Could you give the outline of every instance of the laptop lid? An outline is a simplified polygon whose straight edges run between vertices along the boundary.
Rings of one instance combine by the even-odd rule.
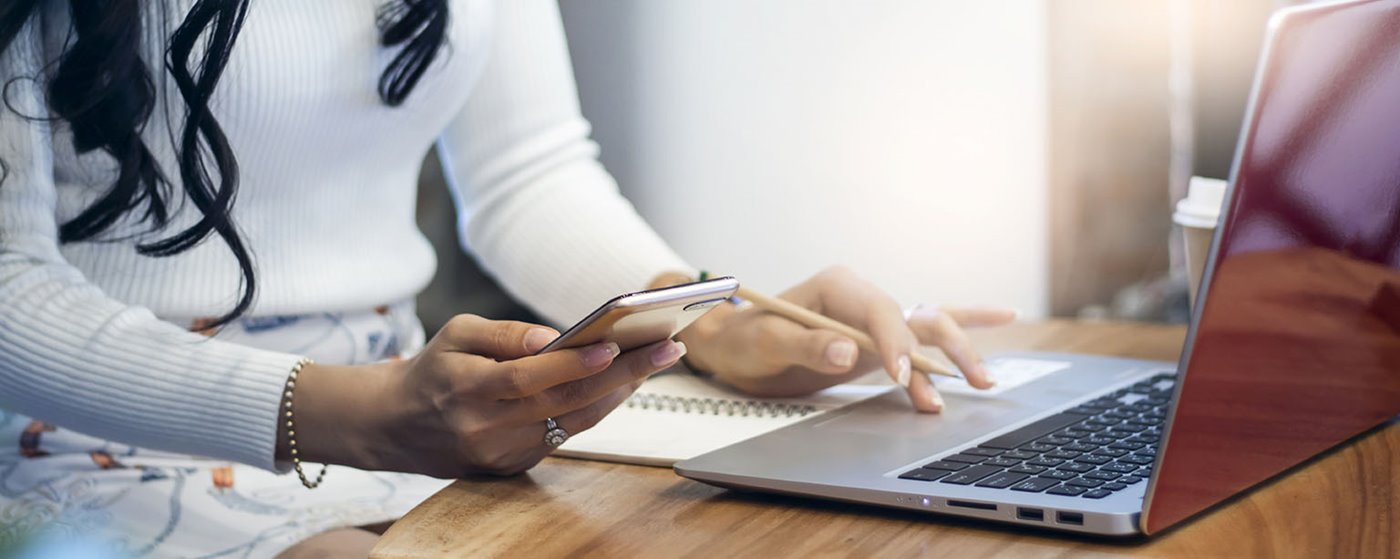
[[[1400,0],[1366,0],[1283,10],[1272,18],[1232,172],[1226,217],[1216,233],[1182,366],[1183,376],[1141,522],[1144,533],[1155,533],[1267,479],[1400,413]]]

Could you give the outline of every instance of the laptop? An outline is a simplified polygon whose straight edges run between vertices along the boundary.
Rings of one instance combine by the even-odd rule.
[[[893,507],[1091,534],[1119,536],[1157,533],[1400,414],[1400,32],[1400,0],[1369,0],[1282,9],[1271,20],[1234,163],[1221,225],[1216,230],[1183,354],[1178,364],[1074,354],[1018,353],[997,358],[1055,365],[1059,370],[991,397],[950,395],[943,415],[914,414],[898,390],[677,464],[678,474],[713,485]]]

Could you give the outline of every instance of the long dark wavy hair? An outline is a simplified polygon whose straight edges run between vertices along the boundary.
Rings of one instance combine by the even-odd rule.
[[[158,233],[168,225],[173,187],[148,146],[142,141],[141,132],[156,107],[156,88],[152,70],[142,56],[143,8],[164,13],[163,0],[67,0],[72,22],[67,49],[61,54],[47,83],[46,100],[50,117],[71,127],[74,146],[78,154],[101,150],[120,164],[116,180],[98,200],[58,228],[60,243],[96,240],[126,215],[133,213]],[[237,261],[241,272],[241,293],[234,308],[210,324],[221,327],[245,313],[254,302],[257,286],[253,259],[230,215],[238,189],[238,164],[228,140],[210,109],[210,100],[225,69],[248,12],[250,0],[196,0],[165,45],[165,69],[178,90],[185,109],[184,126],[176,138],[179,183],[185,197],[201,214],[193,225],[153,241],[139,243],[135,249],[142,255],[161,257],[184,253],[214,234],[223,240]],[[442,49],[448,23],[448,0],[389,0],[376,11],[382,46],[401,49],[379,77],[378,92],[382,102],[394,107],[403,103]],[[0,0],[0,55],[7,50],[26,23],[37,16],[46,0]],[[0,76],[5,85],[27,76]]]

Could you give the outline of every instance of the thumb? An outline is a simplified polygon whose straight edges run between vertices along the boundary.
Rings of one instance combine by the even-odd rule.
[[[548,327],[517,321],[495,321],[472,315],[458,315],[447,322],[434,339],[442,349],[479,355],[499,360],[511,360],[533,355],[558,336],[558,332]]]
[[[820,329],[807,329],[792,323],[792,334],[781,337],[784,341],[780,353],[788,362],[822,373],[837,374],[849,372],[855,364],[859,355],[859,350],[855,342],[847,337],[832,331]]]

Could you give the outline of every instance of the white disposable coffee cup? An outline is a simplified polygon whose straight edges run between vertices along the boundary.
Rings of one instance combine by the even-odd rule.
[[[1177,203],[1173,217],[1174,222],[1181,227],[1184,239],[1184,248],[1190,300],[1194,306],[1214,231],[1219,222],[1227,184],[1225,180],[1194,176],[1189,181],[1187,196]]]

